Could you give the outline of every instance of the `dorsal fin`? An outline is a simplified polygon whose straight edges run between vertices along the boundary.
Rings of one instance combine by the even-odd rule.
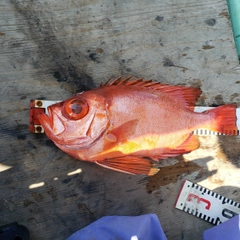
[[[136,86],[145,87],[153,89],[162,92],[167,93],[172,96],[178,98],[181,102],[185,104],[185,106],[191,110],[193,110],[196,102],[202,92],[199,88],[190,87],[182,86],[177,86],[165,84],[157,83],[159,82],[154,82],[151,80],[143,80],[142,78],[130,80],[131,76],[128,77],[122,80],[122,76],[121,76],[110,82],[110,80],[109,80],[102,86],[111,85],[117,85]]]

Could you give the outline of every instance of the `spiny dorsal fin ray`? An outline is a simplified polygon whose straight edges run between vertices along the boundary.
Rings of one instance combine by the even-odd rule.
[[[198,88],[182,86],[177,86],[165,84],[157,83],[159,82],[154,82],[151,80],[144,80],[141,78],[130,80],[132,76],[122,79],[122,75],[111,82],[107,81],[103,86],[110,85],[121,85],[132,86],[145,87],[153,89],[162,92],[167,93],[172,96],[177,98],[185,104],[188,109],[193,110],[196,102],[198,98],[201,94],[201,90]]]
[[[120,76],[114,80],[107,85],[117,85],[117,83],[124,81],[120,79],[122,79],[122,76]]]
[[[124,79],[125,80],[117,81],[119,82],[115,85],[124,85],[130,80],[132,76],[130,76]]]

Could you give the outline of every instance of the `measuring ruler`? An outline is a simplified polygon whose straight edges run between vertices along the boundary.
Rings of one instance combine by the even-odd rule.
[[[236,215],[240,214],[240,204],[228,198],[222,196],[210,190],[199,185],[186,180],[183,185],[176,202],[175,207],[186,212],[202,219],[213,224],[217,225],[228,220]]]
[[[47,111],[48,106],[52,105],[61,101],[38,100],[30,100],[30,109],[29,130],[34,133],[44,133],[44,130],[38,119],[38,116],[40,113],[44,113],[48,114],[48,109]]]
[[[39,100],[31,100],[30,103],[30,126],[29,128],[31,132],[36,133],[44,133],[44,130],[39,121],[37,117],[39,113],[43,112],[44,113],[48,114],[47,107],[56,103],[61,102],[61,101],[40,100]],[[199,130],[195,130],[194,133],[196,135],[225,135],[220,133],[204,129],[197,129]],[[237,136],[238,135],[240,135],[240,108],[237,108],[236,111],[237,120],[236,124],[238,128]],[[203,112],[207,110],[213,109],[215,107],[195,107],[194,112]]]

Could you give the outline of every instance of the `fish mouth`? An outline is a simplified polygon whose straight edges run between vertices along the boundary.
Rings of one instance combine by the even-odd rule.
[[[50,124],[51,126],[50,122],[51,122],[49,117],[48,115],[44,113],[40,113],[38,116],[39,121],[40,123],[43,127],[45,131],[47,130],[51,131],[51,127]]]
[[[38,119],[40,123],[43,127],[46,134],[49,138],[53,140],[52,138],[56,138],[56,140],[57,140],[56,136],[60,134],[60,133],[64,131],[64,129],[60,132],[59,130],[58,133],[56,133],[53,131],[54,127],[53,120],[54,122],[54,115],[56,115],[57,120],[64,126],[61,120],[57,115],[52,113],[52,110],[49,106],[47,109],[48,114],[44,113],[40,113],[38,116]]]
[[[40,113],[38,116],[39,121],[43,127],[47,135],[51,134],[50,133],[54,136],[58,136],[59,135],[65,131],[65,125],[62,119],[59,117],[57,112],[56,112],[51,106],[47,108],[47,114],[45,113]]]
[[[40,113],[38,116],[39,121],[42,126],[43,127],[45,132],[48,137],[49,138],[55,142],[58,139],[54,134],[52,130],[52,119],[50,118],[50,112],[48,109],[49,114],[49,115],[48,115],[44,113]]]

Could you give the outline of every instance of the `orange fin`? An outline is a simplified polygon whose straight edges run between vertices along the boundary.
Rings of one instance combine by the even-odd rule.
[[[162,84],[157,82],[153,82],[152,80],[143,80],[142,78],[136,79],[129,81],[131,77],[128,77],[124,79],[123,80],[121,76],[109,83],[109,81],[105,84],[103,85],[115,85],[138,86],[150,88],[159,91],[166,93],[170,95],[179,99],[185,106],[191,110],[193,110],[196,102],[202,92],[199,88],[190,87],[182,86],[175,86],[166,84]]]
[[[110,159],[106,159],[102,161],[95,161],[95,163],[103,167],[121,172],[132,174],[139,174],[151,176],[155,174],[160,170],[151,166],[153,165],[147,160],[139,157],[133,156],[125,156],[123,157],[114,158]]]
[[[199,146],[199,142],[197,138],[197,137],[192,134],[190,134],[190,135],[180,146],[165,153],[160,155],[159,157],[162,158],[174,157],[179,155],[191,152],[191,151],[196,150]]]
[[[210,110],[203,112],[206,114],[210,114],[214,120],[212,124],[202,127],[204,128],[224,134],[229,135],[237,135],[238,133],[238,129],[236,123],[237,119],[236,112],[236,105],[234,104],[229,104],[221,106],[220,106]]]
[[[159,91],[167,93],[173,97],[175,97],[185,105],[185,107],[193,111],[197,100],[201,94],[202,92],[199,88],[180,86],[172,86],[166,85],[156,89],[156,90],[161,90]]]

